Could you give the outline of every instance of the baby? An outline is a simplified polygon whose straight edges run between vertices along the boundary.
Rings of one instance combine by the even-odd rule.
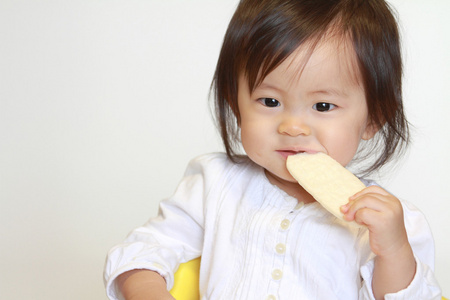
[[[397,198],[373,182],[362,179],[367,188],[349,198],[349,202],[341,208],[346,220],[340,220],[323,208],[291,175],[286,167],[287,157],[299,153],[325,153],[346,167],[364,149],[373,163],[360,172],[367,174],[379,168],[396,157],[409,141],[408,126],[402,107],[402,65],[397,24],[388,5],[382,0],[241,0],[226,33],[213,81],[217,120],[226,152],[205,155],[192,160],[174,195],[161,202],[158,216],[133,231],[124,242],[110,251],[105,269],[105,280],[109,299],[173,299],[168,291],[173,286],[173,275],[179,264],[201,256],[200,291],[202,299],[439,299],[440,289],[434,277],[434,242],[425,218],[414,206]],[[353,221],[360,223],[361,227],[350,226]]]

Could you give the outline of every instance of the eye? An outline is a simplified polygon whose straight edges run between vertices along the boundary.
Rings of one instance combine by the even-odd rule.
[[[277,100],[273,98],[261,98],[257,100],[262,103],[264,106],[269,107],[276,107],[280,106],[280,102]]]
[[[313,109],[314,109],[320,112],[327,112],[335,108],[336,106],[336,105],[329,103],[324,102],[320,102],[315,104],[314,103]]]

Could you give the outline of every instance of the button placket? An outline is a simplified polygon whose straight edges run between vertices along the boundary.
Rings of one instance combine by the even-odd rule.
[[[268,295],[266,299],[270,300],[274,300],[278,299],[274,296],[279,287],[280,282],[283,278],[283,268],[288,245],[286,244],[288,233],[292,223],[292,221],[296,216],[299,211],[303,208],[304,204],[300,202],[301,203],[296,203],[294,208],[292,210],[292,202],[289,210],[285,212],[284,218],[279,221],[279,233],[276,241],[273,246],[273,250],[275,254],[275,259],[270,276],[272,280],[271,286],[268,291]]]
[[[286,251],[286,244],[287,232],[291,224],[291,222],[287,217],[280,222],[280,231],[281,231],[278,239],[279,241],[274,247],[275,252],[279,255],[285,255]]]
[[[288,232],[291,225],[291,215],[288,210],[288,212],[279,224],[279,233],[277,237],[278,242],[273,245],[273,250],[275,254],[276,259],[270,276],[273,281],[272,285],[272,293],[269,292],[267,299],[278,299],[274,295],[274,291],[278,289],[279,284],[283,277],[283,266],[285,259],[286,249],[287,251],[286,243]]]

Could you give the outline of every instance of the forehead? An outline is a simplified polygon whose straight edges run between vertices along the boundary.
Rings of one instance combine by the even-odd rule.
[[[337,84],[362,88],[362,82],[355,51],[349,38],[343,38],[339,36],[328,36],[321,39],[315,45],[311,42],[305,43],[300,46],[277,67],[264,78],[260,78],[259,82],[263,83],[276,77],[280,80],[287,82],[291,84],[300,80],[308,80],[310,84]]]

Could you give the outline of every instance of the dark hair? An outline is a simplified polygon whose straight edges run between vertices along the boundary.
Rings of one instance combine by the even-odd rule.
[[[361,81],[364,87],[370,120],[379,130],[374,140],[373,147],[369,152],[373,154],[375,149],[381,150],[371,166],[367,167],[366,173],[372,172],[385,164],[395,156],[396,152],[405,148],[409,141],[409,132],[408,123],[403,111],[402,96],[402,64],[399,33],[396,20],[390,7],[382,0],[241,0],[231,20],[224,39],[213,80],[211,90],[214,94],[216,119],[227,154],[232,160],[238,155],[237,149],[240,144],[239,129],[240,114],[237,103],[239,75],[244,71],[251,91],[271,72],[301,45],[306,42],[314,47],[323,35],[331,30],[350,39],[356,55]]]

